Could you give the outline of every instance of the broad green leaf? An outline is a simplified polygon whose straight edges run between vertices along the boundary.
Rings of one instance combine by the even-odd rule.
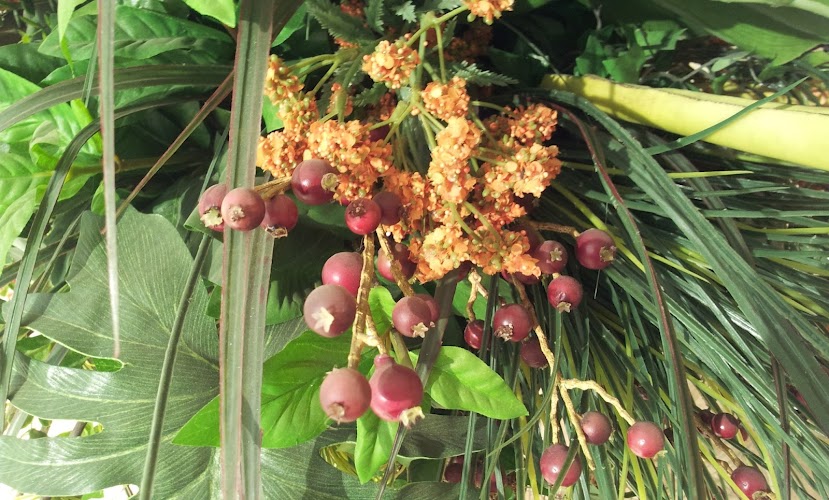
[[[371,411],[367,411],[364,415],[357,420],[357,439],[354,454],[355,465],[361,484],[369,481],[388,460],[399,424],[395,422],[387,422],[382,420]]]
[[[0,215],[0,265],[5,266],[7,254],[13,243],[23,230],[35,210],[35,190],[28,190],[12,201]]]
[[[447,346],[441,348],[425,389],[435,403],[444,408],[471,411],[496,419],[510,419],[529,414],[522,401],[518,400],[502,378],[475,355],[463,348]]]
[[[284,42],[293,34],[303,28],[306,24],[307,8],[303,3],[295,12],[285,25],[279,32],[272,45],[274,47],[278,46]]]
[[[193,9],[201,14],[212,17],[216,19],[231,28],[235,27],[237,22],[235,5],[233,0],[184,0],[185,3]]]
[[[390,292],[385,287],[379,286],[375,286],[370,291],[368,300],[371,313],[379,335],[384,335],[392,328],[392,311],[396,303],[392,297]]]
[[[65,33],[75,8],[85,0],[59,0],[58,3],[57,13],[58,23],[58,33],[59,39],[63,39]]]
[[[0,68],[11,72],[31,82],[40,82],[50,73],[64,64],[63,60],[58,58],[42,54],[38,50],[40,43],[30,43],[24,44],[21,43],[17,44],[11,44],[0,47]]]

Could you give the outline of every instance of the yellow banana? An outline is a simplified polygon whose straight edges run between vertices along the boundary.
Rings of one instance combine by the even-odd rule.
[[[676,89],[662,89],[614,82],[594,76],[577,77],[566,75],[548,75],[542,84],[544,88],[568,91],[586,98],[599,108],[617,119],[648,126],[685,136],[699,132],[726,119],[754,102],[748,99]],[[795,105],[773,102],[763,105],[704,138],[704,141],[746,152],[817,169],[829,170],[829,108]]]

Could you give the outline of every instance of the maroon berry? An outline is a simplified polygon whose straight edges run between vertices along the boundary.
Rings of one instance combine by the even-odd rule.
[[[423,386],[420,379],[414,370],[395,363],[393,359],[387,355],[379,355],[374,359],[375,371],[370,380],[371,394],[371,401],[370,405],[375,414],[380,418],[387,421],[400,421],[405,411],[419,406],[423,396]]]
[[[324,337],[335,337],[340,335],[350,328],[356,315],[356,301],[354,296],[341,286],[332,284],[325,284],[313,290],[306,299],[303,307],[304,319],[311,330]]]
[[[569,448],[560,444],[554,444],[547,448],[542,454],[540,460],[540,470],[542,475],[546,482],[552,485],[556,483],[561,473],[569,453]],[[565,473],[560,486],[568,487],[574,484],[578,479],[582,471],[582,467],[578,456],[576,456]]]
[[[704,424],[710,426],[714,415],[709,409],[703,409],[698,412],[700,418]]]
[[[482,320],[475,320],[468,323],[464,331],[464,339],[469,346],[477,350],[481,348],[483,335],[484,323]]]
[[[439,305],[435,299],[431,295],[424,293],[414,295],[421,299],[426,303],[429,308],[430,312],[430,318],[433,323],[435,323],[438,321],[440,313],[440,309]]]
[[[713,433],[717,436],[724,439],[731,439],[735,437],[739,430],[740,424],[739,420],[729,413],[718,413],[712,418],[711,423]]]
[[[296,205],[291,198],[283,194],[279,194],[265,201],[265,216],[260,225],[270,234],[276,237],[283,237],[296,226],[298,219],[298,210]]]
[[[484,471],[482,463],[475,468],[474,483],[478,489],[482,486]],[[492,495],[497,492],[497,481],[495,471],[490,475],[489,486],[489,491]],[[515,478],[513,474],[507,475],[506,479],[501,472],[502,481],[505,487],[515,487]]]
[[[227,226],[232,229],[242,231],[248,231],[253,229],[260,225],[265,215],[265,204],[261,197],[255,190],[248,188],[235,188],[227,193],[222,202],[221,210],[222,218]]]
[[[612,426],[608,417],[602,413],[591,411],[586,413],[582,416],[580,424],[583,431],[588,442],[595,445],[600,445],[607,442],[612,432]]]
[[[594,270],[598,270],[603,269],[612,263],[615,257],[616,251],[615,243],[609,234],[599,229],[593,228],[581,233],[576,239],[576,257],[580,264],[586,268]]]
[[[368,380],[357,370],[350,368],[333,369],[325,378],[320,387],[320,403],[327,416],[338,423],[355,421],[366,412],[369,406],[371,398],[371,390]]]
[[[559,242],[551,240],[546,240],[532,250],[529,254],[538,260],[537,264],[540,269],[542,274],[551,274],[560,273],[566,266],[568,258],[568,254],[564,245]]]
[[[756,492],[768,491],[768,484],[762,473],[757,468],[746,466],[740,466],[733,471],[731,478],[740,490],[751,500]]]
[[[322,284],[329,284],[340,285],[356,297],[359,288],[362,269],[362,258],[361,254],[354,252],[340,252],[331,256],[325,263],[322,270]]]
[[[379,205],[371,199],[364,198],[360,198],[351,202],[347,207],[345,211],[345,221],[348,228],[357,235],[366,235],[374,232],[379,226],[381,218],[381,210]]]
[[[322,205],[331,201],[338,182],[337,172],[327,161],[320,159],[311,159],[300,162],[293,171],[291,182],[292,190],[297,199],[308,205]]]
[[[403,211],[402,201],[397,194],[387,191],[381,191],[374,196],[373,199],[379,206],[381,210],[381,224],[386,225],[393,225],[398,223],[401,219]]]
[[[652,458],[664,448],[664,434],[662,429],[654,423],[645,421],[640,421],[631,426],[627,432],[627,444],[632,453],[641,458]]]
[[[528,312],[521,304],[509,304],[497,310],[493,317],[493,333],[497,336],[513,342],[519,342],[526,338],[532,328],[532,321]]]
[[[569,276],[561,275],[550,281],[547,290],[547,295],[549,303],[560,312],[569,312],[578,307],[582,300],[583,296],[583,292],[581,284],[575,279]]]
[[[462,478],[463,468],[463,463],[451,463],[446,466],[444,473],[444,481],[448,483],[460,483]]]
[[[548,366],[548,362],[541,348],[539,340],[536,336],[528,339],[520,346],[520,356],[529,367],[536,368],[544,368]]]
[[[407,280],[413,276],[417,266],[411,259],[409,251],[407,247],[401,243],[396,243],[391,248],[395,258],[400,263],[402,274]],[[389,281],[394,281],[394,277],[391,270],[391,262],[388,258],[384,250],[381,249],[378,253],[377,262],[377,269],[379,274]]]
[[[429,307],[425,301],[421,298],[417,296],[403,297],[394,307],[392,313],[392,321],[395,328],[403,335],[409,337],[423,337],[433,323],[431,319],[431,312]]]
[[[198,209],[201,220],[206,227],[215,231],[223,232],[224,224],[221,213],[221,208],[222,202],[227,193],[227,188],[225,184],[216,184],[206,189],[199,200]]]
[[[502,278],[509,283],[512,284],[512,278],[514,277],[521,283],[525,285],[532,285],[536,284],[540,282],[540,278],[533,275],[528,275],[521,273],[509,273],[503,270],[501,273]]]
[[[369,140],[373,142],[384,140],[387,136],[390,130],[389,125],[383,125],[380,127],[376,128],[369,131]]]

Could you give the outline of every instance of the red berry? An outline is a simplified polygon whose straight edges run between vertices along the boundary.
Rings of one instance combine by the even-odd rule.
[[[768,485],[762,473],[757,468],[746,466],[740,466],[733,471],[731,478],[737,486],[749,499],[753,498],[754,493],[768,490]]]
[[[379,226],[381,218],[381,210],[379,205],[371,199],[364,198],[360,198],[351,202],[347,207],[345,211],[345,221],[348,228],[357,235],[366,235],[374,232]]]
[[[297,199],[308,205],[322,205],[331,201],[338,182],[337,172],[327,161],[320,159],[311,159],[300,162],[293,171],[291,182],[292,190]]]
[[[362,258],[361,254],[354,252],[340,252],[331,256],[325,263],[322,269],[322,284],[329,284],[340,285],[356,297],[359,288],[362,269]]]
[[[248,188],[235,188],[227,193],[222,202],[221,210],[222,218],[227,226],[232,229],[242,231],[248,231],[253,229],[260,225],[265,215],[265,204],[261,197],[255,190]]]
[[[388,134],[390,130],[389,125],[383,125],[383,126],[373,129],[369,131],[369,140],[373,142],[378,141],[384,140]]]
[[[446,466],[444,473],[444,481],[448,483],[460,483],[462,478],[463,468],[463,463],[451,463]]]
[[[395,328],[403,335],[407,337],[423,337],[432,324],[430,308],[424,300],[417,296],[403,297],[394,307],[392,313],[392,321]]]
[[[560,312],[569,312],[578,307],[582,300],[583,296],[583,292],[581,284],[575,279],[569,276],[561,275],[550,281],[547,290],[547,295],[549,303]]]
[[[477,350],[481,348],[484,325],[483,320],[475,320],[468,323],[464,331],[464,339],[469,346]]]
[[[539,260],[537,264],[543,274],[551,274],[560,273],[566,266],[568,258],[568,254],[564,245],[559,242],[551,240],[546,240],[532,250],[529,255]]]
[[[298,210],[296,205],[292,199],[284,194],[279,194],[264,202],[266,210],[264,218],[260,225],[269,233],[276,237],[280,237],[284,236],[295,227],[298,221]]]
[[[224,223],[221,213],[221,208],[222,202],[227,193],[227,188],[225,184],[216,184],[206,189],[199,200],[198,209],[201,220],[207,228],[220,232],[224,230]]]
[[[533,337],[528,339],[520,346],[520,356],[529,367],[536,368],[544,368],[548,366],[548,362],[541,348],[540,343],[537,337]]]
[[[640,421],[631,426],[627,432],[627,444],[632,453],[641,458],[652,458],[664,448],[664,434],[662,429],[654,423],[645,421]]]
[[[546,482],[552,485],[556,483],[561,473],[567,457],[569,453],[569,448],[560,444],[554,444],[547,448],[542,454],[540,460],[540,470],[542,475]],[[576,456],[565,473],[560,486],[567,487],[573,485],[578,479],[582,471],[582,467],[578,456]]]
[[[379,418],[388,421],[399,421],[405,411],[419,406],[423,396],[423,387],[420,379],[414,370],[395,363],[393,359],[386,355],[379,355],[374,359],[375,371],[370,380],[371,394],[371,408]]]
[[[374,196],[373,199],[379,206],[381,210],[381,224],[386,225],[393,225],[398,223],[401,219],[403,211],[402,201],[397,194],[387,191],[381,191]]]
[[[493,317],[493,333],[497,336],[513,342],[519,342],[526,338],[532,328],[532,321],[528,312],[521,304],[509,304],[497,310]]]
[[[356,300],[346,289],[338,285],[330,284],[325,284],[313,290],[306,299],[303,307],[304,319],[311,330],[324,337],[335,337],[340,335],[350,328],[356,315]]]
[[[401,243],[395,243],[391,248],[395,259],[400,263],[402,274],[407,280],[413,276],[417,266],[411,260],[409,251],[407,247]],[[379,274],[389,281],[394,281],[394,277],[391,270],[391,262],[388,258],[384,250],[381,249],[378,253],[377,262],[377,269]]]
[[[599,270],[604,268],[611,264],[615,257],[616,251],[615,243],[609,234],[599,229],[593,228],[581,233],[576,239],[576,258],[583,267],[594,270]]]
[[[740,421],[732,415],[728,413],[718,413],[712,418],[711,423],[713,433],[717,436],[724,439],[730,439],[734,438],[739,430],[740,425]]]
[[[422,299],[426,303],[429,308],[430,312],[430,318],[433,323],[435,323],[438,321],[440,313],[440,309],[439,305],[435,299],[431,295],[424,293],[419,293],[414,296]]]
[[[582,416],[580,424],[588,442],[595,445],[600,445],[606,443],[612,433],[612,426],[608,417],[602,413],[591,411],[586,413]]]
[[[371,398],[371,390],[368,380],[357,370],[350,368],[333,369],[325,378],[320,387],[320,403],[327,416],[338,423],[355,421],[366,412],[369,406]]]

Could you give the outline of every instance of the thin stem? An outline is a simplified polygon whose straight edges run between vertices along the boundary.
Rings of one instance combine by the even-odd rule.
[[[395,255],[391,250],[389,243],[381,227],[376,230],[379,242],[382,249],[386,254],[390,262],[393,276],[397,285],[406,297],[414,295],[414,291],[403,274],[401,266]]]
[[[367,317],[371,316],[368,304],[368,297],[371,284],[374,278],[373,272],[374,268],[373,260],[375,251],[373,234],[364,235],[364,248],[362,256],[362,268],[359,286],[357,296],[357,312],[352,327],[352,339],[348,357],[348,367],[354,369],[358,367],[362,350],[365,345],[363,338]]]
[[[263,199],[267,200],[272,198],[279,194],[283,193],[291,184],[291,176],[286,176],[275,179],[260,185],[258,185],[253,188]]]
[[[595,381],[589,380],[565,379],[560,382],[562,387],[568,390],[577,389],[585,391],[591,391],[595,393],[616,410],[619,414],[629,425],[633,425],[635,422],[634,418],[626,411],[620,401],[609,393]]]
[[[548,231],[571,235],[574,237],[578,237],[580,233],[575,227],[547,222],[532,221],[528,221],[529,225],[534,228],[540,231]]]
[[[577,440],[581,448],[587,463],[588,467],[591,471],[595,469],[595,464],[589,449],[586,437],[579,422],[580,420],[567,390],[562,384],[559,384],[559,391],[569,418],[572,424],[576,434]]]

